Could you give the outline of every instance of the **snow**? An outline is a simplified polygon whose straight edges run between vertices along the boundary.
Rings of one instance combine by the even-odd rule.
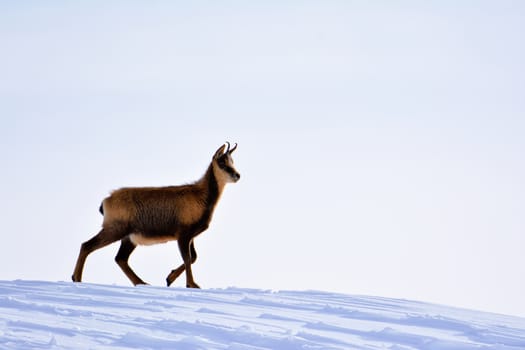
[[[383,349],[400,350],[423,349],[496,349],[500,350],[525,349],[525,319],[516,317],[455,308],[419,302],[376,297],[347,295],[317,291],[272,291],[236,288],[201,290],[145,286],[129,287],[62,282],[19,281],[0,281],[0,349],[228,349],[232,350],[289,349]]]

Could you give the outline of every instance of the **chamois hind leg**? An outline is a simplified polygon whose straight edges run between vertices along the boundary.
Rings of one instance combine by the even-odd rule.
[[[147,284],[143,280],[139,278],[131,268],[128,263],[129,256],[133,252],[136,247],[136,245],[130,240],[129,235],[121,240],[121,245],[117,254],[115,260],[119,266],[126,275],[134,285],[143,284]]]
[[[114,238],[115,236],[106,229],[102,229],[99,233],[87,241],[82,244],[81,247],[72,278],[73,282],[81,282],[83,269],[87,256],[94,251],[101,248],[106,246],[120,239],[120,237]]]
[[[166,279],[167,284],[168,288],[174,281],[177,278],[185,271],[185,264],[183,263],[178,267],[170,272]],[[197,254],[194,245],[193,241],[192,240],[190,244],[191,264],[194,264],[197,259]]]

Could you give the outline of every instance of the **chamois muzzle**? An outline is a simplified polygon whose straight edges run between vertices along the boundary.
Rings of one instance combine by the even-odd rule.
[[[236,182],[240,180],[240,174],[236,171],[231,175],[234,183],[235,182]]]

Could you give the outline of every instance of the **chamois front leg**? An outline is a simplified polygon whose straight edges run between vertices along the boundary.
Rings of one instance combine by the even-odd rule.
[[[180,252],[184,262],[184,267],[186,274],[186,288],[200,288],[200,286],[195,283],[192,272],[191,266],[192,262],[191,249],[192,243],[192,239],[185,239],[183,238],[178,240],[178,244]],[[196,258],[196,253],[195,256]]]
[[[166,279],[167,285],[168,287],[173,283],[175,279],[179,277],[185,269],[185,264],[183,263],[178,267],[170,272]],[[195,263],[197,259],[197,254],[195,249],[193,239],[190,244],[191,264]]]

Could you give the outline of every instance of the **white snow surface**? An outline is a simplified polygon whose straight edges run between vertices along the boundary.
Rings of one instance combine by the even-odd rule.
[[[0,349],[236,349],[386,349],[399,350],[422,349],[506,349],[525,349],[525,319],[521,318],[411,301],[377,297],[348,295],[317,291],[272,291],[236,288],[201,290],[144,286],[129,287],[62,282],[18,281],[0,281]]]

